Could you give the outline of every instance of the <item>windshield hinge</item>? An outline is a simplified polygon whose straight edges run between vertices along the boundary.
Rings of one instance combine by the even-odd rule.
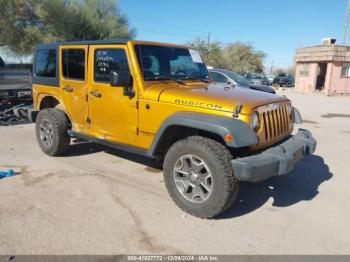
[[[239,113],[240,113],[242,109],[242,105],[241,104],[237,104],[235,107],[235,109],[233,113],[233,117],[239,117]]]

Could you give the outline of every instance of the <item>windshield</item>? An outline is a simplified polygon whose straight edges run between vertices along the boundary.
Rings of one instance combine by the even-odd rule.
[[[250,85],[251,83],[245,78],[237,73],[230,71],[225,71],[225,73],[228,77],[232,79],[239,84],[246,85]]]
[[[135,45],[135,50],[140,67],[145,81],[167,79],[210,79],[206,67],[197,51],[192,49],[165,46],[143,45]]]

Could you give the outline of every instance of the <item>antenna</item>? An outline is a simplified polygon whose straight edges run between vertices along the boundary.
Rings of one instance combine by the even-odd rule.
[[[345,16],[345,20],[343,32],[343,44],[345,47],[346,43],[346,37],[348,26],[348,22],[350,11],[350,0],[348,0],[348,4]]]

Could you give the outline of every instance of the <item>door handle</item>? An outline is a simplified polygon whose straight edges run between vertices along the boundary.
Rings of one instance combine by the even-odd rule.
[[[73,90],[74,89],[69,86],[66,86],[62,89],[67,92],[72,92]]]
[[[91,91],[90,94],[95,97],[99,98],[103,95],[102,94],[96,91]]]

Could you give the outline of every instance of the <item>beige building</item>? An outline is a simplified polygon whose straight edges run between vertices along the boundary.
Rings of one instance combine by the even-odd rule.
[[[343,94],[350,94],[350,46],[342,46],[333,44],[331,43],[336,41],[330,41],[323,44],[323,45],[297,49],[295,57],[296,68],[295,85],[295,90],[308,93],[311,92],[320,92],[328,95]]]

